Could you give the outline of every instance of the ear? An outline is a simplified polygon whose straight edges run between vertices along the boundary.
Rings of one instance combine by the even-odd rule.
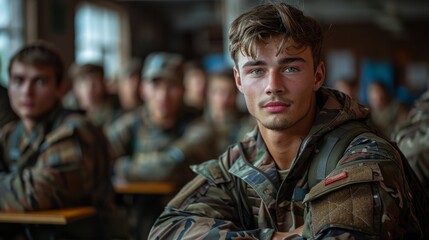
[[[237,87],[240,92],[243,92],[242,89],[241,79],[240,74],[238,69],[234,66],[233,70],[235,81]]]
[[[321,61],[317,67],[315,72],[314,79],[314,85],[313,90],[316,91],[323,85],[325,78],[325,66],[323,61]]]

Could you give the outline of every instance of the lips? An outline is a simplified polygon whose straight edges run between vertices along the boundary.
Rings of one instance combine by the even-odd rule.
[[[24,107],[28,108],[33,106],[34,105],[33,102],[29,101],[24,101],[26,102],[22,102],[20,105],[23,107]]]
[[[269,102],[263,105],[263,108],[267,111],[273,113],[275,113],[284,111],[291,106],[291,104],[283,102],[277,101],[272,101],[274,102]]]

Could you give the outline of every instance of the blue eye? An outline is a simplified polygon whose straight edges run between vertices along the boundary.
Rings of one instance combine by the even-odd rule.
[[[22,77],[16,76],[11,79],[11,80],[14,84],[21,85],[23,83],[24,79]]]
[[[290,73],[294,72],[298,72],[300,70],[298,68],[294,67],[286,67],[285,70],[285,72]]]
[[[44,85],[45,85],[46,81],[44,78],[37,78],[35,81],[36,84],[41,86]]]
[[[249,72],[252,74],[254,74],[259,75],[263,73],[263,70],[261,69],[254,69]]]

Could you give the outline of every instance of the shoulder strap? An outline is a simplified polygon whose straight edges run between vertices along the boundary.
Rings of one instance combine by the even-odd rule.
[[[325,135],[322,139],[318,145],[317,150],[318,150],[314,155],[312,160],[310,164],[308,176],[308,183],[310,188],[312,187],[325,178],[336,166],[338,162],[343,155],[345,150],[353,139],[362,133],[371,131],[368,126],[358,121],[353,121],[341,125]]]

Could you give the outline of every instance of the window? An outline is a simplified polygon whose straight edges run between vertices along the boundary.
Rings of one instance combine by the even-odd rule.
[[[16,0],[12,1],[8,0],[0,0],[0,83],[4,85],[7,83],[8,76],[7,73],[7,69],[9,62],[10,57],[21,47],[23,46],[23,27],[22,0]]]
[[[88,3],[83,3],[78,7],[75,20],[76,32],[76,62],[79,63],[89,63],[88,62],[101,64],[104,68],[106,77],[109,78],[113,77],[120,63],[120,39],[121,35],[120,30],[120,14],[112,9],[101,6]]]

